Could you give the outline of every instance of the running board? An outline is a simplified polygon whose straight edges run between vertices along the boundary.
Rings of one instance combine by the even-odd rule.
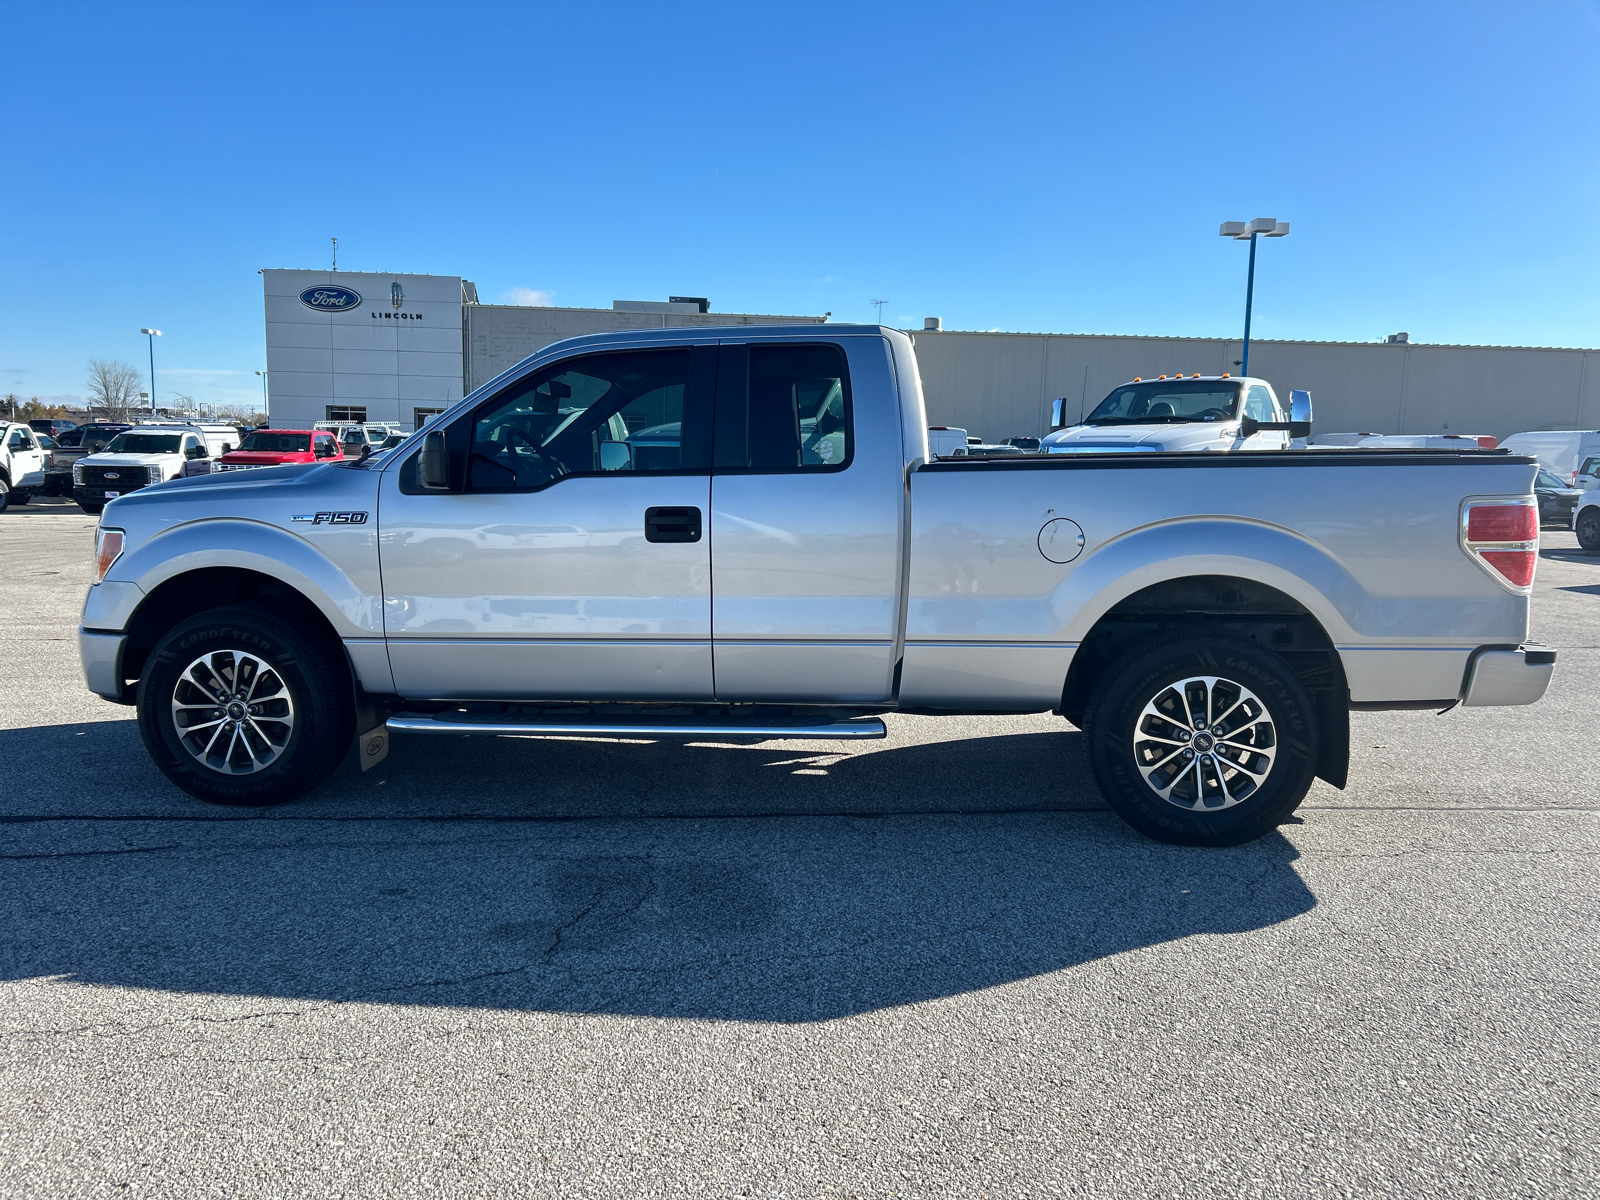
[[[512,714],[483,714],[448,712],[437,714],[400,713],[389,716],[386,726],[390,732],[468,735],[545,735],[587,737],[756,737],[766,739],[860,740],[886,738],[887,731],[882,719],[875,717],[817,723],[666,720],[649,721],[539,720]]]

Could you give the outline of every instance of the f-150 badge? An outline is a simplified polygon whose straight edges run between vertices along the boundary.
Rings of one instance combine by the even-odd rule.
[[[295,514],[290,517],[293,522],[304,522],[316,525],[361,525],[367,523],[368,513],[364,511],[348,511],[344,512],[319,512],[312,514]]]

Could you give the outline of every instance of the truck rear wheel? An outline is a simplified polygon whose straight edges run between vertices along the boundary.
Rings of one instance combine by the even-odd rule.
[[[225,805],[266,806],[291,800],[323,781],[336,769],[351,745],[355,722],[354,697],[347,666],[335,640],[308,622],[255,605],[240,605],[205,612],[178,625],[150,652],[138,691],[138,725],[147,749],[162,772],[176,785],[199,799]]]
[[[1291,669],[1279,657],[1245,639],[1229,635],[1188,631],[1155,636],[1134,647],[1103,676],[1090,699],[1085,720],[1095,778],[1114,811],[1136,829],[1156,839],[1180,845],[1219,846],[1240,844],[1264,835],[1283,822],[1301,802],[1315,777],[1316,733],[1313,705]]]
[[[0,512],[4,512],[8,508],[11,501],[11,493],[8,481],[2,476],[0,476]]]

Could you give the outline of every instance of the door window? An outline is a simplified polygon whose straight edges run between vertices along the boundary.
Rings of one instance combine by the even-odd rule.
[[[1278,418],[1268,389],[1261,385],[1251,385],[1248,390],[1244,411],[1245,415],[1263,423],[1277,422]]]
[[[851,416],[848,373],[843,349],[831,343],[724,347],[724,361],[718,386],[716,459],[719,469],[772,471],[840,469],[850,461],[852,446]]]
[[[689,349],[606,353],[562,362],[536,374],[478,411],[472,422],[468,474],[469,491],[521,490],[542,487],[565,475],[677,470],[683,467],[682,432],[691,355]]]

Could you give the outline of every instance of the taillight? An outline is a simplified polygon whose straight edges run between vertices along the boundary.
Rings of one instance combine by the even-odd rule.
[[[124,542],[124,532],[119,529],[97,528],[95,557],[96,563],[95,583],[102,581],[111,567],[120,556]]]
[[[1531,590],[1537,558],[1539,526],[1536,502],[1530,498],[1470,501],[1463,506],[1461,536],[1463,548],[1490,572],[1498,581],[1514,590],[1526,593]]]
[[[1497,448],[1497,438],[1490,436],[1479,436],[1477,439],[1478,444],[1481,449],[1493,449]]]

